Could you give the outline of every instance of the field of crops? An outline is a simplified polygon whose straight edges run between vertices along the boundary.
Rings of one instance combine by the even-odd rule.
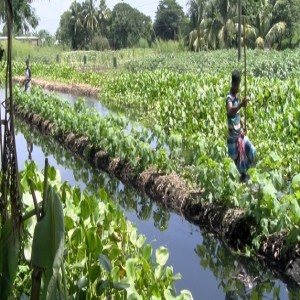
[[[258,227],[253,234],[254,244],[258,245],[260,237],[284,228],[289,230],[291,239],[296,240],[300,229],[299,184],[300,178],[299,155],[300,145],[298,141],[300,108],[299,50],[282,52],[270,52],[250,51],[248,62],[248,93],[251,99],[247,112],[248,116],[248,135],[256,147],[257,157],[255,168],[251,170],[252,183],[258,185],[258,191],[254,193],[249,192],[249,186],[238,183],[238,174],[232,161],[228,158],[226,146],[227,123],[226,122],[225,99],[230,87],[230,73],[235,68],[243,68],[235,62],[236,53],[232,51],[212,52],[195,54],[191,53],[148,57],[143,60],[129,62],[126,67],[110,76],[91,72],[78,74],[73,69],[65,67],[34,65],[35,76],[53,80],[86,83],[104,88],[100,100],[113,110],[122,112],[131,118],[144,124],[143,129],[135,122],[130,122],[123,116],[110,116],[105,119],[98,116],[96,112],[86,108],[81,100],[74,108],[54,96],[44,96],[41,91],[36,91],[29,97],[17,92],[17,102],[59,125],[60,129],[78,134],[87,134],[90,139],[107,151],[114,157],[124,158],[142,170],[150,166],[169,172],[175,172],[184,178],[192,186],[204,190],[202,196],[203,200],[221,204],[228,207],[239,207],[244,208],[255,217]],[[22,67],[15,65],[16,72],[21,73]],[[155,145],[155,152],[149,144]]]

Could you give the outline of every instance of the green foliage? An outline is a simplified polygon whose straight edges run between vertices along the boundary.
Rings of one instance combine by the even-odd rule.
[[[37,47],[32,44],[28,42],[23,42],[13,39],[12,57],[14,62],[21,62],[24,70],[25,61],[29,56],[32,63],[33,62],[46,64],[55,63],[56,61],[56,57],[62,53],[62,48],[55,46],[49,46]],[[7,49],[7,43],[3,42],[4,49]],[[25,71],[23,71],[22,76],[24,72]]]
[[[76,1],[73,1],[69,9],[61,16],[59,28],[57,32],[57,37],[61,44],[71,46],[75,50],[79,49],[88,50],[95,46],[95,41],[93,44],[92,42],[97,35],[107,39],[107,23],[110,16],[110,10],[106,6],[105,1],[101,1],[99,8],[96,5],[98,1],[90,0],[85,0],[84,2],[80,3]]]
[[[57,64],[47,65],[39,63],[31,63],[32,76],[36,78],[41,78],[61,82],[68,83],[89,84],[96,87],[100,87],[109,75],[105,74],[92,72],[78,72],[72,67],[68,65],[68,58],[66,58],[66,64],[62,65]],[[17,76],[24,76],[24,63],[20,63],[14,62],[13,65],[14,74]],[[4,69],[2,73],[4,77]]]
[[[79,101],[74,108],[54,96],[44,95],[39,91],[34,91],[30,97],[16,91],[16,101],[27,110],[39,113],[46,119],[53,120],[63,132],[73,131],[76,135],[87,135],[93,144],[109,152],[112,157],[119,157],[128,161],[140,171],[152,165],[167,172],[173,171],[182,176],[194,187],[205,187],[201,200],[219,203],[227,207],[241,207],[254,216],[257,224],[253,229],[254,245],[258,246],[261,237],[283,229],[290,229],[290,238],[293,242],[297,237],[299,222],[297,215],[297,192],[290,189],[291,179],[300,172],[297,155],[299,146],[297,142],[297,130],[299,123],[299,75],[298,51],[273,52],[249,51],[248,88],[251,101],[247,110],[248,116],[248,133],[257,150],[257,158],[256,169],[252,170],[252,183],[256,185],[253,191],[248,187],[237,182],[238,174],[233,162],[228,158],[225,140],[227,129],[224,99],[229,91],[230,83],[230,73],[236,66],[232,59],[235,55],[234,51],[213,52],[213,53],[166,55],[128,63],[128,68],[103,82],[105,86],[100,98],[109,108],[125,112],[150,127],[151,131],[119,115],[112,115],[102,118],[93,110],[88,109]],[[164,229],[165,217],[157,215],[157,226]],[[154,145],[155,152],[150,145]]]
[[[300,24],[299,22],[300,4],[299,0],[280,0],[276,1],[261,1],[241,2],[242,8],[242,15],[246,17],[246,39],[247,45],[253,48],[256,45],[263,45],[263,47],[273,47],[282,48],[283,40],[288,38],[288,46],[293,47],[297,46],[297,42],[293,44],[293,40],[299,40],[298,32]],[[191,28],[192,32],[197,32],[197,36],[190,40],[190,48],[198,51],[204,45],[210,49],[236,47],[238,39],[238,2],[230,0],[225,1],[217,0],[210,1],[206,0],[191,0],[189,3],[189,12]]]
[[[138,235],[137,230],[124,216],[122,212],[110,201],[105,190],[101,189],[95,195],[90,195],[86,192],[81,193],[78,187],[72,188],[66,183],[61,183],[58,173],[51,167],[49,171],[49,183],[53,188],[53,195],[57,194],[62,203],[65,228],[66,248],[65,264],[67,289],[71,299],[85,298],[92,299],[104,299],[111,297],[118,299],[142,299],[149,298],[170,299],[163,295],[169,293],[175,298],[174,282],[179,279],[179,275],[174,275],[171,267],[165,265],[168,251],[164,248],[158,248],[159,260],[156,262],[152,260],[152,244],[145,244],[146,239],[143,235]],[[38,173],[36,165],[29,163],[21,174],[21,179],[23,195],[30,193],[26,183],[29,178],[33,181],[37,193],[43,194],[43,175]],[[30,219],[24,225],[25,232],[31,233],[35,223],[34,219]],[[26,285],[30,285],[30,277],[27,273],[27,281],[14,292],[18,294],[23,292]],[[191,295],[184,290],[177,299],[192,299]],[[33,207],[28,203],[25,207],[25,212],[30,211]],[[22,262],[22,268],[26,267],[26,263]],[[30,234],[26,236],[30,239]]]
[[[43,217],[37,224],[34,231],[31,260],[33,267],[43,268],[45,276],[43,282],[43,286],[42,299],[52,299],[57,298],[57,284],[59,281],[59,273],[62,266],[65,238],[65,230],[63,210],[61,202],[56,192],[50,186],[48,189],[48,194],[44,200],[43,198]]]
[[[11,294],[16,276],[18,267],[18,260],[21,248],[21,245],[19,237],[17,233],[13,231],[11,220],[7,220],[1,229],[0,244],[0,254],[1,252],[0,261],[0,299],[7,299],[10,294]]]
[[[127,48],[136,45],[138,41],[142,38],[148,41],[150,44],[152,40],[152,34],[151,30],[152,26],[150,17],[148,17],[126,3],[119,3],[114,6],[110,22],[110,38],[112,41],[112,46],[114,49]]]
[[[163,146],[163,139],[160,144],[154,152],[149,144],[157,137],[152,133],[150,133],[145,129],[139,131],[138,124],[131,124],[132,128],[129,130],[129,121],[124,118],[117,115],[110,115],[106,118],[102,118],[94,109],[87,108],[81,99],[73,107],[66,101],[54,95],[46,95],[39,89],[33,91],[30,95],[26,95],[16,88],[15,93],[15,101],[26,110],[40,114],[45,120],[49,120],[55,123],[58,131],[64,134],[72,132],[79,136],[87,136],[92,144],[108,152],[111,157],[116,157],[127,160],[133,166],[140,170],[144,170],[146,166],[155,165],[162,169],[170,169],[173,164],[168,158],[167,150]],[[89,160],[88,152],[85,154]]]
[[[254,244],[258,247],[261,236],[278,231],[283,228],[294,228],[290,238],[295,239],[299,221],[296,213],[298,204],[294,200],[297,195],[289,190],[291,178],[300,172],[297,155],[299,146],[297,142],[299,91],[299,82],[298,78],[300,71],[296,63],[300,51],[272,52],[267,54],[257,51],[249,52],[248,89],[251,101],[247,110],[248,116],[248,133],[257,150],[257,159],[256,170],[252,170],[252,182],[257,185],[258,193],[252,191],[236,182],[238,176],[233,163],[228,159],[225,140],[227,130],[225,104],[225,99],[230,87],[230,73],[237,66],[231,59],[236,54],[230,51],[208,53],[171,55],[127,64],[130,71],[121,72],[114,78],[109,80],[101,98],[108,107],[121,110],[137,118],[155,131],[160,127],[159,134],[170,147],[170,158],[176,162],[172,168],[198,187],[202,186],[206,188],[202,195],[202,200],[218,202],[229,207],[236,206],[243,207],[256,218],[258,227],[253,230],[253,236],[257,237]],[[285,56],[289,57],[292,64],[286,63]],[[279,199],[279,191],[287,196]]]
[[[173,40],[177,39],[178,35],[179,35],[181,26],[184,19],[184,13],[182,7],[178,4],[176,0],[161,0],[159,3],[156,14],[155,22],[153,27],[155,32],[156,36],[164,40]]]
[[[13,5],[14,27],[14,32],[17,33],[24,33],[28,32],[30,28],[31,28],[35,29],[38,25],[38,19],[33,8],[31,7],[30,2],[32,1],[24,0],[16,0],[12,3]],[[0,21],[4,22],[5,24],[6,20],[5,1],[1,1],[0,6]]]

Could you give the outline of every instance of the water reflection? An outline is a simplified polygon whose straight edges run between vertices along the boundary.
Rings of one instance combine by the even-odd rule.
[[[46,156],[52,155],[58,164],[72,172],[76,182],[83,182],[82,189],[94,194],[104,185],[112,199],[122,207],[128,216],[132,211],[138,220],[148,221],[153,217],[153,225],[168,238],[157,236],[159,244],[168,246],[170,250],[170,263],[178,268],[176,272],[185,272],[191,283],[185,281],[179,282],[180,288],[191,288],[195,299],[300,299],[299,290],[289,286],[285,287],[283,283],[275,279],[271,272],[262,268],[258,262],[233,255],[211,235],[200,235],[196,227],[191,225],[191,235],[196,230],[193,240],[198,241],[199,245],[193,246],[190,241],[188,249],[182,248],[182,244],[187,243],[189,233],[185,231],[185,236],[180,232],[182,224],[179,220],[170,219],[171,214],[154,203],[149,198],[139,196],[136,191],[125,186],[105,173],[94,170],[85,162],[75,157],[62,146],[39,134],[23,122],[16,118],[16,128],[25,138],[29,145],[33,144],[40,147]],[[147,236],[153,236],[153,232],[149,233],[145,232]],[[176,261],[172,260],[172,255],[176,257]],[[200,267],[196,262],[200,258]],[[195,247],[195,255],[191,252]],[[180,254],[180,249],[186,252]]]
[[[197,246],[195,250],[196,254],[199,256],[201,266],[205,269],[210,269],[213,273],[215,277],[219,282],[219,288],[223,290],[225,295],[225,300],[246,299],[282,299],[282,295],[288,295],[288,299],[300,299],[300,289],[293,284],[287,284],[287,290],[282,290],[283,285],[279,281],[274,279],[274,276],[271,271],[262,267],[258,261],[239,256],[235,256],[214,237],[208,234],[203,234],[203,240],[202,244]]]
[[[153,211],[154,226],[162,231],[168,229],[168,222],[170,219],[170,213],[160,207],[156,206],[154,207],[153,202],[147,196],[141,196],[133,189],[127,186],[125,186],[119,181],[111,177],[107,174],[103,172],[95,170],[87,163],[77,158],[58,143],[49,141],[49,139],[35,132],[25,123],[16,118],[16,122],[17,133],[21,132],[27,142],[28,157],[32,158],[32,144],[39,146],[46,156],[52,155],[58,164],[63,166],[68,169],[72,170],[75,181],[82,181],[85,185],[84,189],[89,193],[96,194],[98,190],[104,186],[107,191],[113,200],[119,204],[125,211],[129,212],[134,211],[140,220],[150,220]]]

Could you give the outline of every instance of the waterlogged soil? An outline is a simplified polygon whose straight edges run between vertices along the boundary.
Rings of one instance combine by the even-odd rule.
[[[189,223],[182,218],[163,209],[147,199],[139,196],[135,191],[124,186],[118,181],[111,178],[106,174],[92,169],[85,163],[73,156],[61,146],[44,138],[37,132],[31,130],[24,122],[17,122],[17,142],[19,165],[23,166],[27,156],[27,140],[34,144],[32,157],[42,169],[45,156],[49,157],[50,164],[54,166],[60,171],[62,179],[68,181],[73,185],[78,185],[92,193],[96,192],[98,188],[105,186],[112,198],[119,202],[129,220],[137,224],[140,233],[145,234],[149,242],[153,240],[154,248],[162,245],[167,246],[170,251],[169,264],[173,265],[175,273],[180,272],[184,278],[176,284],[178,290],[186,288],[192,292],[195,299],[244,299],[252,293],[259,289],[263,289],[257,299],[268,298],[272,299],[277,292],[281,299],[288,299],[292,295],[298,295],[298,290],[275,279],[270,271],[262,268],[259,263],[253,260],[247,260],[233,255],[214,238],[210,235],[201,233],[198,227]],[[0,90],[0,98],[3,99],[3,90]]]

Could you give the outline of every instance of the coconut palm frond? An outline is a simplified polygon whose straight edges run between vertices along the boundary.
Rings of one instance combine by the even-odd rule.
[[[280,37],[285,33],[286,29],[287,26],[285,22],[279,22],[275,24],[274,24],[270,30],[268,32],[266,36],[266,41],[269,42],[273,42]]]
[[[248,40],[253,38],[254,40],[257,36],[257,32],[258,33],[256,28],[252,26],[247,24],[245,30],[246,39]]]
[[[259,49],[264,49],[264,39],[262,37],[258,37],[255,42],[256,47]]]

